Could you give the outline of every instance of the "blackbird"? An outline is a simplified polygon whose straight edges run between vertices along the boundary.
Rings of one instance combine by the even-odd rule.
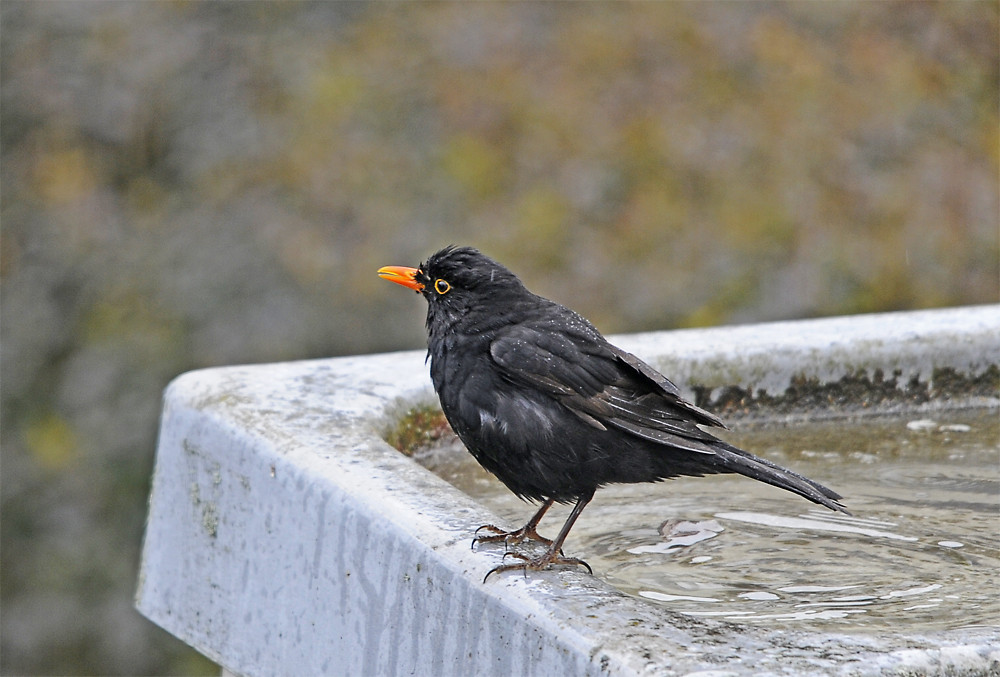
[[[591,323],[572,310],[530,292],[510,270],[472,248],[450,246],[434,254],[416,268],[389,265],[378,270],[379,276],[419,292],[428,302],[426,322],[431,377],[446,419],[476,460],[520,498],[542,503],[532,518],[522,528],[509,532],[489,524],[477,530],[474,542],[537,540],[549,546],[543,555],[531,558],[511,552],[523,562],[496,567],[485,575],[513,570],[543,570],[554,564],[589,566],[583,560],[563,556],[562,546],[572,526],[599,487],[612,483],[652,482],[680,476],[738,473],[795,493],[827,508],[846,513],[837,493],[809,479],[716,438],[700,426],[726,428],[718,417],[684,399],[671,381],[637,357],[609,343]],[[552,503],[576,503],[554,541],[543,537],[535,530]]]

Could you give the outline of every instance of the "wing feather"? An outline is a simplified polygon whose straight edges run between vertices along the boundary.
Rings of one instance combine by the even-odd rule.
[[[534,388],[551,396],[593,427],[600,429],[615,428],[640,438],[678,449],[712,455],[716,453],[711,446],[718,439],[698,427],[697,423],[722,426],[719,419],[683,399],[675,385],[654,369],[634,356],[611,345],[593,329],[590,335],[559,334],[523,324],[512,328],[491,342],[490,355],[509,382]]]

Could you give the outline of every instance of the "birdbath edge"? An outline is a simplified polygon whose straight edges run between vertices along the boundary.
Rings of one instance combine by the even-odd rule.
[[[499,519],[484,507],[389,446],[381,437],[392,421],[414,405],[435,402],[421,350],[387,354],[201,370],[179,376],[166,390],[135,606],[145,616],[237,675],[548,674],[598,675],[677,674],[881,674],[888,672],[983,674],[1000,664],[1000,637],[994,628],[956,636],[870,636],[767,629],[689,617],[624,594],[584,572],[566,569],[491,577],[485,584],[482,576],[503,560],[502,546],[469,547],[476,527]],[[619,336],[611,339],[668,374],[688,397],[723,409],[723,416],[773,412],[782,417],[809,416],[815,407],[796,408],[796,401],[827,402],[818,415],[856,415],[859,404],[837,394],[846,381],[868,380],[874,393],[864,412],[1000,405],[993,382],[1000,364],[1000,306],[993,305]]]

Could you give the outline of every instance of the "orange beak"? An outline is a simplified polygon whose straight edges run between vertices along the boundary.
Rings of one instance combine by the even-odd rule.
[[[424,285],[415,279],[420,270],[402,266],[386,266],[378,269],[378,275],[384,279],[394,282],[419,292],[423,291]]]

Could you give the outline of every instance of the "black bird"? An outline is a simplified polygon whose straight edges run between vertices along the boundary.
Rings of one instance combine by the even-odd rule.
[[[651,482],[679,476],[737,473],[786,489],[833,510],[847,513],[837,493],[807,478],[717,439],[699,426],[725,427],[719,418],[682,398],[675,384],[635,356],[609,343],[590,322],[566,307],[531,293],[510,270],[470,247],[446,247],[415,268],[387,265],[377,272],[383,278],[417,291],[429,302],[426,322],[431,378],[448,422],[477,461],[522,499],[541,502],[541,507],[523,528],[508,532],[489,524],[480,529],[474,542],[538,540],[548,545],[547,551],[536,559],[510,553],[525,562],[497,567],[486,574],[512,570],[542,570],[553,564],[590,565],[562,554],[564,539],[598,487],[611,483]],[[554,541],[540,536],[535,529],[553,502],[576,504]],[[483,528],[494,535],[477,536]]]

